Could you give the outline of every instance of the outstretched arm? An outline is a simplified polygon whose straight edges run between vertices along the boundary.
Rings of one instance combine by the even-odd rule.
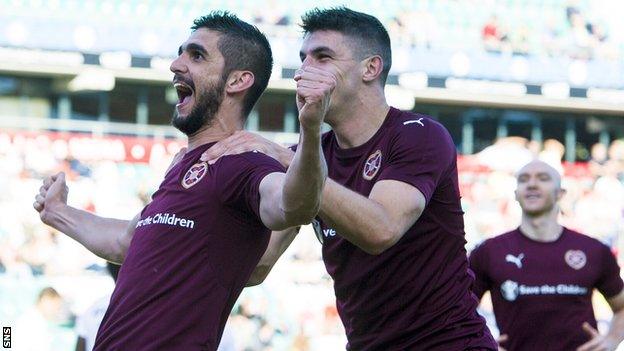
[[[320,207],[320,198],[327,174],[327,168],[321,148],[321,125],[329,106],[331,94],[336,84],[333,74],[313,67],[307,67],[298,72],[295,78],[297,82],[297,102],[299,109],[300,133],[299,146],[289,167],[286,174],[280,173],[273,173],[268,175],[261,181],[259,189],[260,195],[260,216],[264,225],[273,230],[280,230],[299,225],[309,223],[316,215]]]
[[[139,215],[131,221],[100,217],[93,214],[67,205],[68,188],[65,181],[65,176],[62,172],[45,179],[33,205],[39,213],[42,222],[62,232],[80,243],[93,253],[109,261],[121,264],[125,258]]]

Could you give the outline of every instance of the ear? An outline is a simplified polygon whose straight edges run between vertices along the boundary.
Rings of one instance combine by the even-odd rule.
[[[234,94],[242,92],[248,89],[254,84],[255,78],[252,72],[248,71],[232,71],[229,75],[227,79],[225,88],[226,92],[230,94]]]
[[[368,58],[363,61],[363,74],[362,78],[364,82],[370,82],[376,80],[382,74],[383,70],[383,60],[380,55],[375,55]]]

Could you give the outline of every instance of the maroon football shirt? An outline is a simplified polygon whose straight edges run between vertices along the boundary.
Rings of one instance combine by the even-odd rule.
[[[615,257],[607,246],[592,238],[564,228],[562,235],[555,242],[541,242],[530,239],[518,229],[487,240],[470,254],[470,265],[476,277],[474,291],[480,298],[486,290],[490,290],[497,324],[502,334],[508,334],[509,341],[501,345],[509,350],[574,350],[590,339],[582,327],[583,322],[588,322],[596,329],[596,324],[591,301],[592,292],[595,287],[608,298],[619,293],[624,286]]]
[[[95,350],[215,350],[218,345],[226,320],[237,298],[268,245],[270,232],[262,223],[259,216],[259,184],[266,174],[285,171],[276,161],[261,153],[247,153],[222,158],[211,166],[199,161],[200,155],[213,144],[207,144],[188,152],[181,161],[170,170],[149,204],[143,210],[123,265],[109,306],[97,335]]]
[[[368,254],[349,242],[333,229],[321,221],[315,222],[315,229],[323,244],[323,257],[327,270],[334,280],[338,311],[346,330],[349,350],[461,350],[476,348],[496,350],[495,345],[483,318],[476,312],[478,301],[470,289],[474,279],[468,272],[462,214],[457,177],[456,150],[450,135],[443,126],[426,116],[403,112],[392,108],[377,133],[362,146],[341,150],[332,131],[323,135],[323,148],[331,179],[367,197],[376,181],[397,180],[414,186],[424,194],[427,204],[420,218],[392,248],[377,256]]]

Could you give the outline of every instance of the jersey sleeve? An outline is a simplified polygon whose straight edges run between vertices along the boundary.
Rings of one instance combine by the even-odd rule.
[[[377,180],[395,180],[404,182],[417,188],[424,196],[428,204],[431,199],[439,183],[456,164],[456,151],[455,146],[447,130],[442,125],[428,119],[423,122],[424,127],[417,123],[403,125],[393,138],[391,142],[391,147],[386,161],[386,165]]]
[[[472,287],[473,293],[480,299],[486,291],[491,290],[491,281],[487,273],[487,269],[488,265],[487,260],[487,252],[484,243],[477,247],[470,253],[469,258],[469,265],[470,269],[474,275],[475,280]]]
[[[595,287],[607,298],[613,297],[622,291],[624,287],[624,283],[620,275],[620,268],[617,263],[616,259],[609,247],[601,243],[601,252],[600,252],[602,263],[602,273]]]
[[[279,162],[261,153],[249,152],[244,154],[223,157],[219,166],[216,182],[218,182],[220,199],[224,204],[237,208],[242,211],[250,214],[260,221],[260,199],[259,186],[264,177],[275,172],[285,173],[285,169]]]

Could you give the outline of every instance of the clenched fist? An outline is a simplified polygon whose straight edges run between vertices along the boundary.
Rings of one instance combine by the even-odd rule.
[[[297,105],[299,112],[299,120],[302,127],[320,127],[329,108],[332,93],[336,85],[336,79],[333,73],[312,66],[308,66],[297,70],[294,79],[297,84],[296,94],[297,96]]]
[[[49,224],[55,212],[60,208],[67,205],[68,188],[65,181],[65,174],[61,172],[57,174],[44,179],[43,184],[40,188],[39,192],[36,196],[33,206],[39,213],[41,221],[46,224]]]

